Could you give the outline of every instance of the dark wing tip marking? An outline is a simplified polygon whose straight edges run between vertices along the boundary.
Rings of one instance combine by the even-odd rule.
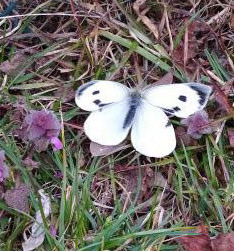
[[[85,90],[96,83],[98,81],[91,81],[83,85],[78,88],[77,93],[78,96],[82,95]]]
[[[100,93],[100,91],[98,90],[95,91],[91,94],[95,95]]]
[[[183,95],[180,95],[178,98],[180,101],[185,102],[187,101],[187,97]]]
[[[191,88],[196,91],[200,98],[199,103],[202,106],[206,103],[207,97],[209,94],[210,87],[209,89],[209,87],[205,88],[204,86],[200,86],[195,84],[194,85],[190,85]]]

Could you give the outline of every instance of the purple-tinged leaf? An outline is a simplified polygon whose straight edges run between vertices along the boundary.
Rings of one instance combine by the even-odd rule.
[[[187,127],[187,134],[196,139],[197,139],[201,138],[202,134],[209,134],[213,132],[213,128],[211,127],[208,115],[204,110],[201,110],[197,112],[188,117],[188,118],[181,120],[181,124],[186,125]]]
[[[51,144],[58,150],[62,148],[62,145],[58,137],[61,127],[59,122],[57,118],[53,113],[53,112],[47,110],[43,110],[39,111],[31,110],[24,120],[22,126],[20,130],[18,130],[18,137],[25,141],[29,141],[33,142],[38,152],[43,151],[47,149],[49,143],[53,143]]]
[[[10,175],[10,168],[6,165],[4,161],[5,161],[5,152],[2,150],[0,150],[0,181],[1,183],[4,179],[9,177]]]
[[[228,131],[228,135],[230,146],[234,147],[234,129],[229,129]]]
[[[15,189],[7,190],[4,196],[5,200],[7,205],[17,210],[27,213],[29,212],[28,198],[30,191],[29,187],[25,185],[21,185],[19,188]]]

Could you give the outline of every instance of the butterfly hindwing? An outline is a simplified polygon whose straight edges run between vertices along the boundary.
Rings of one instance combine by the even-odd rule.
[[[212,89],[208,86],[203,84],[195,83],[185,83],[183,84],[173,84],[165,85],[150,87],[144,90],[143,90],[142,94],[146,101],[155,106],[162,108],[166,113],[174,115],[178,117],[185,118],[199,110],[203,109],[206,104]]]
[[[146,156],[153,157],[162,157],[166,155],[171,153],[174,149],[176,145],[176,141],[175,136],[174,129],[165,113],[161,109],[150,104],[148,102],[142,101],[136,112],[132,127],[131,134],[131,140],[134,147],[138,152]]]
[[[100,80],[98,81],[91,81],[79,87],[77,91],[76,90],[75,100],[77,105],[84,110],[89,111],[94,111],[102,108],[107,105],[117,102],[118,102],[124,99],[128,96],[130,89],[125,86],[119,83],[111,81],[106,81]]]
[[[126,99],[120,102],[111,104],[102,108],[101,110],[94,111],[89,115],[84,124],[84,129],[86,134],[92,141],[102,145],[116,145],[122,142],[126,138],[132,124],[132,120],[126,123],[126,119],[129,113],[129,101],[130,100]]]

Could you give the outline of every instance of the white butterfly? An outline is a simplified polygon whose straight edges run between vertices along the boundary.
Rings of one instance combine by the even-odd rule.
[[[77,105],[82,109],[91,112],[84,124],[84,130],[89,139],[97,143],[104,145],[116,145],[122,142],[127,136],[131,128],[131,141],[134,148],[140,153],[146,156],[153,157],[162,157],[168,155],[175,149],[176,141],[174,129],[165,113],[177,116],[182,118],[186,118],[190,115],[203,108],[206,104],[212,89],[208,86],[202,84],[196,83],[173,84],[149,87],[139,91],[127,87],[120,83],[109,81],[97,80],[99,81],[91,81],[79,87],[76,93],[75,100]]]

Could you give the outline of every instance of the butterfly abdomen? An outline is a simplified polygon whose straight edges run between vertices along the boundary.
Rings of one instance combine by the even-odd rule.
[[[139,93],[137,92],[132,92],[129,97],[129,109],[124,121],[123,128],[123,129],[127,128],[132,125],[133,120],[135,116],[136,111],[139,105],[140,105],[141,97]]]

